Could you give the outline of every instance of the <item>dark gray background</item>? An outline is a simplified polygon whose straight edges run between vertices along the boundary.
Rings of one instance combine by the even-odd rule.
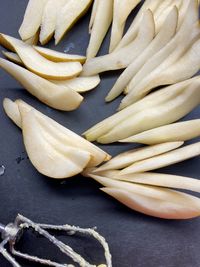
[[[146,216],[130,210],[106,195],[99,190],[100,185],[89,179],[80,176],[66,181],[58,181],[47,178],[39,174],[30,163],[25,152],[21,132],[5,115],[0,104],[0,166],[5,164],[6,170],[4,175],[0,177],[0,222],[5,224],[14,220],[15,216],[20,213],[37,222],[59,224],[69,223],[83,227],[97,226],[100,233],[105,236],[109,243],[113,259],[113,267],[200,267],[200,218],[184,221],[172,221],[162,220]],[[0,103],[2,103],[4,97],[9,97],[13,99],[21,98],[62,124],[80,134],[88,128],[114,112],[119,103],[119,99],[110,104],[104,104],[104,98],[116,79],[118,72],[109,73],[102,75],[102,81],[96,90],[85,95],[85,101],[77,111],[71,112],[60,112],[47,107],[26,92],[16,81],[0,69]],[[0,32],[16,36],[28,1],[22,0],[2,0],[0,7]],[[69,33],[59,46],[55,47],[52,41],[48,46],[52,48],[73,53],[85,54],[89,38],[88,34],[89,12]],[[99,246],[87,239],[78,237],[66,239],[89,260],[97,264],[103,262],[103,254]],[[23,244],[19,244],[19,248],[34,252],[39,255],[45,255],[55,260],[66,262],[57,250],[42,239],[37,239],[38,243],[30,242],[32,234],[27,234]],[[195,158],[188,161],[164,169],[165,173],[170,173],[199,178],[200,158]],[[116,144],[102,147],[113,155],[134,147],[134,145],[125,145]],[[184,119],[198,118],[200,111],[199,107]],[[102,47],[101,54],[106,53],[109,41],[109,34]],[[10,266],[0,255],[0,267]],[[20,262],[25,266],[37,266],[24,262]]]

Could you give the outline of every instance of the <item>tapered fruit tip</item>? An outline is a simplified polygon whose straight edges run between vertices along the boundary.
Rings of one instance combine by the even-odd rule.
[[[97,266],[99,267],[107,267],[107,265],[103,264],[99,265]]]
[[[110,102],[114,99],[109,95],[111,94],[108,94],[105,99],[106,102]]]

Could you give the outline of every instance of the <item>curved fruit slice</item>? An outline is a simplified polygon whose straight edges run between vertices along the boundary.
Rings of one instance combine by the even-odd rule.
[[[138,31],[139,26],[141,23],[142,18],[145,11],[145,10],[150,9],[153,13],[156,18],[160,13],[161,13],[163,5],[166,6],[171,0],[160,1],[150,0],[146,0],[142,6],[134,19],[132,23],[125,34],[116,48],[116,50],[118,50],[128,45],[136,38]],[[163,18],[164,20],[164,17]]]
[[[166,87],[148,95],[146,97],[139,101],[126,108],[115,114],[107,118],[100,122],[84,133],[84,134],[89,141],[94,141],[98,139],[100,137],[104,135],[114,128],[115,126],[119,125],[128,118],[136,114],[137,113],[147,109],[150,108],[158,106],[174,98],[179,94],[184,91],[186,87],[191,85],[194,84],[195,80],[199,81],[199,76],[196,77],[174,85]]]
[[[6,114],[19,128],[23,127],[21,125],[21,115],[19,111],[18,105],[14,102],[8,98],[5,98],[3,101],[3,107]]]
[[[36,46],[34,46],[35,50],[44,57],[50,60],[50,61],[57,62],[77,62],[77,61],[83,64],[87,58],[84,56],[69,54],[64,53],[52,50],[47,48]]]
[[[37,121],[39,122],[41,127],[45,129],[45,131],[52,135],[55,138],[59,140],[63,143],[67,145],[68,145],[82,149],[86,151],[92,155],[92,157],[88,165],[88,167],[92,167],[97,166],[103,162],[104,161],[106,161],[110,159],[110,155],[109,155],[104,151],[99,148],[78,135],[58,123],[52,119],[46,116],[21,100],[18,100],[14,102],[8,99],[4,100],[4,108],[6,112],[11,119],[13,121],[19,125],[21,120],[19,116],[19,112],[17,111],[17,107],[20,105],[25,110],[26,108],[26,112],[28,112],[33,109],[37,117]]]
[[[157,199],[153,196],[151,197],[147,197],[143,194],[135,193],[134,194],[125,190],[118,188],[112,188],[108,187],[110,188],[106,188],[100,189],[116,199],[123,204],[132,209],[145,214],[156,217],[166,219],[189,219],[197,217],[200,215],[200,203],[198,198],[187,194],[167,189],[159,189],[155,188],[155,190],[165,192],[165,196]]]
[[[148,185],[154,186],[165,187],[170,188],[187,190],[200,193],[200,180],[187,177],[172,175],[160,173],[157,173],[149,172],[132,174],[120,175],[119,174],[120,171],[105,171],[100,174],[101,176],[122,181],[133,183]]]
[[[25,147],[30,160],[35,168],[41,173],[49,177],[59,179],[71,177],[83,171],[83,170],[87,165],[90,160],[90,154],[87,152],[71,146],[66,146],[65,144],[59,143],[56,139],[51,140],[48,135],[40,126],[35,117],[34,111],[26,112],[24,114],[19,106],[22,122],[22,130]]]
[[[99,75],[95,75],[97,76],[83,77],[77,77],[72,79],[59,81],[53,80],[49,80],[50,82],[62,87],[64,86],[70,89],[72,89],[79,93],[83,93],[92,90],[99,85],[100,81],[100,79]],[[8,52],[2,51],[3,55],[8,59],[13,62],[18,64],[24,66],[24,65],[20,58],[17,54],[12,52]]]
[[[200,63],[198,59],[200,56],[200,39],[198,39],[181,57],[178,61],[164,69],[164,66],[159,66],[142,80],[139,84],[129,91],[128,95],[123,99],[120,105],[120,108],[123,108],[137,101],[142,98],[150,92],[154,88],[165,85],[172,84],[188,79],[197,73],[200,67]]]
[[[45,6],[43,13],[41,25],[40,38],[40,43],[43,45],[45,45],[52,37],[54,33],[56,26],[57,16],[58,18],[60,11],[61,13],[62,8],[67,2],[69,0],[48,0],[47,4]]]
[[[49,0],[29,0],[25,13],[23,21],[21,26],[19,30],[19,33],[22,39],[22,40],[26,40],[30,38],[35,35],[39,28],[42,20],[43,11],[45,6],[48,1]]]
[[[12,52],[2,51],[2,53],[6,58],[14,63],[18,64],[22,66],[24,66],[24,64],[20,58],[16,53]]]
[[[96,56],[104,39],[109,28],[111,24],[113,16],[113,0],[96,0],[93,7],[94,11],[92,12],[91,23],[92,27],[90,26],[91,31],[89,32],[91,33],[90,40],[87,50],[87,59],[90,59]],[[95,11],[95,15],[94,17],[94,13]]]
[[[57,85],[61,86],[65,86],[76,91],[76,92],[81,93],[87,92],[93,89],[98,86],[99,82],[100,84],[100,79],[99,75],[95,75],[97,76],[83,77],[79,77],[72,79],[64,81],[56,81],[54,80],[50,81]]]
[[[97,13],[97,9],[99,1],[100,0],[94,0],[94,1],[91,14],[89,25],[89,34],[90,34],[93,27],[95,18]]]
[[[133,136],[123,140],[120,140],[120,142],[133,142],[147,144],[151,145],[156,144],[158,144],[164,142],[182,141],[186,141],[200,136],[200,119],[194,119],[196,120],[185,121],[171,124],[152,129]]]
[[[78,62],[66,62],[57,63],[50,61],[41,56],[33,47],[15,38],[11,37],[7,35],[1,34],[0,37],[0,42],[3,46],[5,42],[6,42],[10,44],[15,50],[23,62],[26,67],[33,72],[41,76],[42,77],[49,79],[54,79],[59,80],[68,79],[76,76],[81,72],[82,68],[81,64]]]
[[[11,75],[25,87],[27,91],[33,95],[37,98],[42,102],[56,109],[66,111],[77,109],[80,105],[83,99],[83,97],[72,89],[63,86],[59,86],[54,84],[31,72],[22,67],[3,59],[0,59],[0,67],[7,71]]]
[[[191,111],[197,106],[199,105],[200,101],[199,85],[199,81],[197,81],[182,92],[172,99],[166,102],[156,106],[144,110],[129,117],[119,124],[114,127],[106,134],[97,139],[98,142],[103,143],[109,143],[113,142],[130,137],[131,136],[153,128],[165,125],[176,121],[183,117]]]
[[[200,155],[200,142],[197,142],[197,143],[180,148],[163,154],[158,156],[157,156],[147,159],[139,161],[124,169],[120,172],[123,176],[124,175],[131,173],[139,173],[153,170],[168,166],[188,159],[195,157]]]
[[[171,11],[163,24],[162,28],[161,29],[146,49],[128,66],[120,76],[115,84],[109,93],[106,98],[106,101],[111,101],[123,92],[124,88],[128,85],[132,78],[139,70],[151,56],[158,52],[161,48],[165,46],[174,35],[175,34],[178,20],[178,11],[176,7],[174,7]]]
[[[111,160],[100,167],[93,171],[93,173],[98,173],[102,171],[109,170],[121,169],[129,166],[135,162],[137,162],[154,156],[163,154],[164,153],[175,149],[183,145],[183,142],[167,142],[169,143],[165,143],[146,147],[138,148],[140,149],[135,149],[122,153],[111,159]]]
[[[102,177],[94,175],[90,176],[103,185],[108,187],[102,190],[109,194],[130,208],[151,216],[153,216],[168,219],[186,219],[195,217],[200,215],[200,199],[184,193],[169,189],[137,184],[110,179],[106,177]]]
[[[165,69],[167,68],[179,59],[184,52],[189,48],[194,41],[194,39],[198,37],[200,30],[198,20],[198,6],[196,0],[192,0],[189,5],[183,22],[180,28],[172,40],[164,47],[157,53],[147,61],[137,73],[137,74],[133,76],[131,81],[125,91],[127,93],[145,79],[146,76],[153,71],[162,64],[162,68]]]
[[[147,47],[154,37],[155,35],[155,31],[153,15],[151,11],[147,10],[144,15],[143,22],[141,25],[137,38],[129,45],[127,47],[123,48],[116,52],[115,51],[112,53],[107,55],[94,58],[87,61],[83,67],[83,70],[82,75],[85,76],[89,76],[97,74],[101,72],[112,70],[121,69],[125,68]]]
[[[79,19],[81,17],[85,14],[92,3],[92,0],[81,0],[83,1],[75,0],[68,0],[67,2],[62,9],[57,19],[55,34],[55,43],[58,44],[61,40],[65,34]]]
[[[126,0],[122,1],[120,0],[114,0],[114,6],[113,19],[111,35],[109,52],[111,53],[116,47],[120,41],[123,35],[124,30],[126,21],[129,15],[132,11],[141,1],[142,0]]]

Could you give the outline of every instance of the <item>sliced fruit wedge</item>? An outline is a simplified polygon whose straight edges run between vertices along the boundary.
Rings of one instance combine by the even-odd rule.
[[[176,121],[183,117],[191,111],[200,104],[199,81],[197,81],[182,92],[172,99],[166,102],[156,106],[144,110],[129,117],[119,124],[114,127],[106,134],[97,139],[98,142],[103,143],[109,143],[113,142],[130,137],[131,136],[153,128],[165,125]]]
[[[47,59],[54,62],[77,62],[77,61],[83,64],[87,58],[84,56],[69,54],[64,53],[52,50],[47,48],[36,46],[34,46],[35,50],[41,55]]]
[[[123,35],[124,30],[126,21],[129,15],[132,11],[141,1],[142,0],[126,0],[122,1],[120,0],[114,0],[114,6],[113,19],[111,35],[109,52],[111,53],[116,47],[120,41]]]
[[[46,59],[37,52],[32,46],[28,45],[22,41],[4,34],[0,34],[0,44],[4,46],[8,46],[4,43],[8,43],[17,53],[23,62],[26,67],[33,72],[42,77],[49,79],[62,80],[72,78],[76,76],[81,72],[82,68],[81,64],[78,62],[62,62],[56,63]]]
[[[164,219],[189,219],[197,217],[200,215],[200,202],[198,198],[187,194],[167,189],[160,189],[154,188],[159,192],[161,191],[166,194],[158,199],[153,196],[151,197],[147,197],[141,193],[134,193],[118,188],[114,188],[108,187],[110,188],[106,188],[100,189],[109,195],[113,197],[123,204],[132,209],[147,215],[156,217]],[[145,188],[141,188],[141,190]]]
[[[96,140],[107,133],[111,130],[116,126],[121,124],[125,120],[141,111],[146,110],[146,109],[158,106],[174,98],[179,94],[184,91],[187,87],[193,84],[194,84],[195,80],[199,81],[199,76],[196,77],[177,84],[159,90],[153,93],[152,93],[141,100],[113,115],[100,122],[84,133],[84,134],[89,141],[94,141]]]
[[[87,61],[83,67],[82,77],[83,76],[89,76],[97,74],[103,72],[111,70],[122,69],[127,67],[132,61],[134,59],[147,47],[154,37],[155,35],[155,31],[153,15],[151,11],[149,10],[148,10],[144,13],[143,22],[140,27],[137,37],[131,44],[124,48],[116,52],[107,55],[94,58]]]
[[[19,111],[18,105],[10,99],[9,98],[5,98],[3,101],[3,107],[6,114],[20,129],[22,127],[21,116],[20,112]]]
[[[59,15],[63,7],[68,1],[69,0],[48,0],[47,4],[46,4],[43,12],[41,24],[40,38],[40,42],[43,46],[44,45],[49,42],[53,35],[56,27],[56,22]]]
[[[175,149],[183,145],[184,142],[170,142],[166,143],[150,146],[140,148],[131,150],[120,154],[113,158],[111,160],[100,167],[93,171],[93,173],[98,173],[107,170],[119,170],[123,168],[127,167],[136,162],[153,157],[153,156],[160,155],[164,153]]]
[[[162,85],[173,84],[182,81],[191,77],[197,73],[200,68],[200,63],[198,59],[200,55],[200,39],[198,39],[182,56],[179,60],[165,69],[164,68],[165,62],[160,66],[143,79],[143,81],[133,88],[128,90],[130,91],[126,97],[122,101],[119,108],[123,108],[137,101],[142,98],[152,90],[157,87]]]
[[[106,187],[106,188],[101,189],[119,201],[130,208],[148,215],[166,219],[187,219],[199,216],[200,212],[200,199],[184,193],[169,189],[131,183],[129,182],[119,181],[95,175],[91,175],[92,178]]]
[[[155,54],[170,41],[173,37],[175,35],[178,21],[178,11],[176,7],[173,7],[171,11],[164,22],[162,27],[158,33],[146,49],[128,66],[120,76],[115,84],[109,93],[106,98],[106,102],[111,101],[124,91],[124,89],[128,84],[131,80],[132,78],[146,62],[149,58]]]
[[[0,67],[7,71],[11,75],[24,86],[26,90],[37,98],[42,102],[54,108],[59,110],[68,111],[73,110],[78,108],[83,100],[83,97],[72,89],[65,86],[59,86],[33,73],[26,69],[8,61],[0,58]]]
[[[81,17],[86,13],[93,1],[91,0],[81,0],[83,1],[75,0],[68,0],[67,2],[62,9],[57,19],[55,34],[55,43],[58,44],[61,40],[65,34],[80,18]]]
[[[170,188],[187,190],[195,192],[200,193],[200,180],[188,177],[186,177],[174,175],[159,173],[148,172],[142,173],[137,173],[122,175],[121,176],[120,171],[105,171],[97,174],[98,175],[116,180],[124,181],[132,183],[163,187]]]
[[[169,6],[171,4],[171,8],[172,7],[177,4],[175,3],[174,4],[170,2],[172,2],[171,0],[159,1],[150,0],[146,0],[142,6],[134,19],[132,23],[123,37],[119,43],[115,50],[118,50],[128,45],[134,40],[137,35],[138,30],[139,26],[141,23],[142,17],[145,11],[145,10],[149,9],[153,12],[155,19],[155,27],[156,33],[159,32],[160,29],[158,28],[157,21],[159,18],[159,16],[162,17],[163,21],[165,20],[168,15],[167,11],[166,13],[165,11],[168,5]],[[161,23],[159,23],[159,24],[161,28]],[[178,2],[176,1],[172,1],[175,2]],[[179,2],[181,1],[179,0],[178,0]]]
[[[37,120],[42,128],[52,136],[56,139],[58,139],[61,143],[75,147],[86,151],[92,155],[92,157],[87,167],[92,167],[97,166],[103,162],[104,161],[106,161],[110,159],[110,155],[109,155],[104,151],[99,148],[86,140],[58,123],[52,119],[46,116],[32,107],[21,100],[18,100],[14,102],[8,99],[4,99],[4,109],[9,118],[18,125],[22,125],[20,124],[21,118],[17,116],[19,116],[19,112],[17,112],[17,107],[20,105],[27,112],[34,110]]]
[[[37,45],[39,40],[39,30],[38,30],[35,35],[28,39],[24,41],[26,43],[30,45]]]
[[[97,13],[97,9],[99,2],[99,0],[94,0],[91,14],[89,25],[89,34],[90,34],[94,24],[95,18]]]
[[[153,170],[168,166],[188,159],[195,157],[200,155],[200,142],[197,142],[197,143],[190,145],[165,153],[161,155],[157,156],[137,162],[124,169],[120,172],[123,176],[124,175],[131,173],[139,173]]]
[[[18,64],[22,66],[24,66],[24,64],[20,58],[16,53],[12,52],[2,51],[2,53],[6,58],[14,63]]]
[[[22,130],[25,147],[30,160],[35,168],[41,173],[49,177],[59,179],[71,177],[83,171],[91,159],[91,155],[86,151],[63,144],[50,136],[47,132],[42,129],[37,121],[35,114],[33,110],[29,112],[24,112],[19,105],[22,123]]]
[[[90,37],[90,41],[87,50],[87,59],[90,59],[96,56],[99,50],[108,30],[111,24],[113,16],[113,0],[96,0],[94,3],[92,15],[91,14],[90,32],[91,36]]]
[[[156,128],[146,131],[123,140],[120,140],[120,142],[131,142],[147,144],[151,145],[155,144],[159,144],[163,142],[185,141],[195,138],[200,136],[200,119],[196,119],[194,120],[186,121],[170,124]]]
[[[22,40],[26,40],[30,38],[35,35],[38,30],[40,26],[42,21],[42,17],[44,9],[45,6],[48,1],[49,0],[39,0],[41,1],[35,0],[29,0],[25,13],[23,21],[21,26],[19,30],[19,33],[22,39]]]
[[[139,83],[152,71],[159,66],[167,59],[168,66],[165,66],[165,68],[176,61],[190,46],[195,37],[199,35],[199,23],[197,23],[198,19],[198,6],[195,0],[191,0],[186,15],[182,24],[180,28],[172,40],[168,44],[145,63],[145,64],[136,75],[132,77],[132,81],[126,91],[127,93],[129,90],[129,88],[133,88]]]
[[[57,85],[61,86],[65,86],[74,90],[79,93],[84,93],[94,89],[96,87],[97,87],[100,82],[100,78],[99,75],[95,75],[97,76],[85,77],[76,77],[76,78],[64,81],[59,81],[51,80],[51,82]]]

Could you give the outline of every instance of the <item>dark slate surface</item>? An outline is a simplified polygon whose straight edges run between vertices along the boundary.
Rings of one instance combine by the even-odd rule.
[[[0,177],[0,222],[5,224],[12,221],[19,212],[35,221],[46,223],[61,224],[69,223],[84,227],[97,226],[100,233],[105,236],[110,246],[113,257],[113,267],[200,267],[200,255],[200,218],[184,221],[167,221],[149,217],[130,210],[101,192],[97,183],[81,176],[63,182],[49,179],[39,174],[30,163],[25,152],[20,130],[6,117],[0,105],[0,165],[6,166],[6,173]],[[91,126],[113,113],[119,103],[119,99],[111,104],[104,104],[104,98],[117,77],[117,72],[102,75],[102,81],[98,89],[86,95],[85,101],[77,111],[68,113],[60,112],[47,107],[28,94],[16,81],[0,69],[0,103],[5,96],[13,99],[21,98],[67,127],[80,134]],[[28,0],[2,0],[0,10],[0,31],[14,36],[18,36],[17,32]],[[54,48],[53,41],[48,45],[52,48],[73,53],[84,54],[87,46],[89,37],[87,33],[89,18],[89,13],[70,32],[58,47]],[[65,262],[65,258],[48,243],[41,238],[29,243],[32,234],[27,234],[27,238],[23,244],[19,244],[20,249],[33,252],[38,255],[44,255],[52,259]],[[88,259],[99,264],[103,259],[103,254],[95,242],[78,237],[74,239],[68,238],[69,242]],[[188,161],[164,169],[165,172],[199,178],[200,158],[195,158]],[[114,155],[133,146],[114,144],[103,148]],[[200,109],[198,108],[184,119],[198,118]],[[106,53],[108,45],[109,37],[107,38],[100,53]],[[0,267],[6,267],[10,266],[0,255]],[[37,266],[24,262],[20,262],[26,267]]]

